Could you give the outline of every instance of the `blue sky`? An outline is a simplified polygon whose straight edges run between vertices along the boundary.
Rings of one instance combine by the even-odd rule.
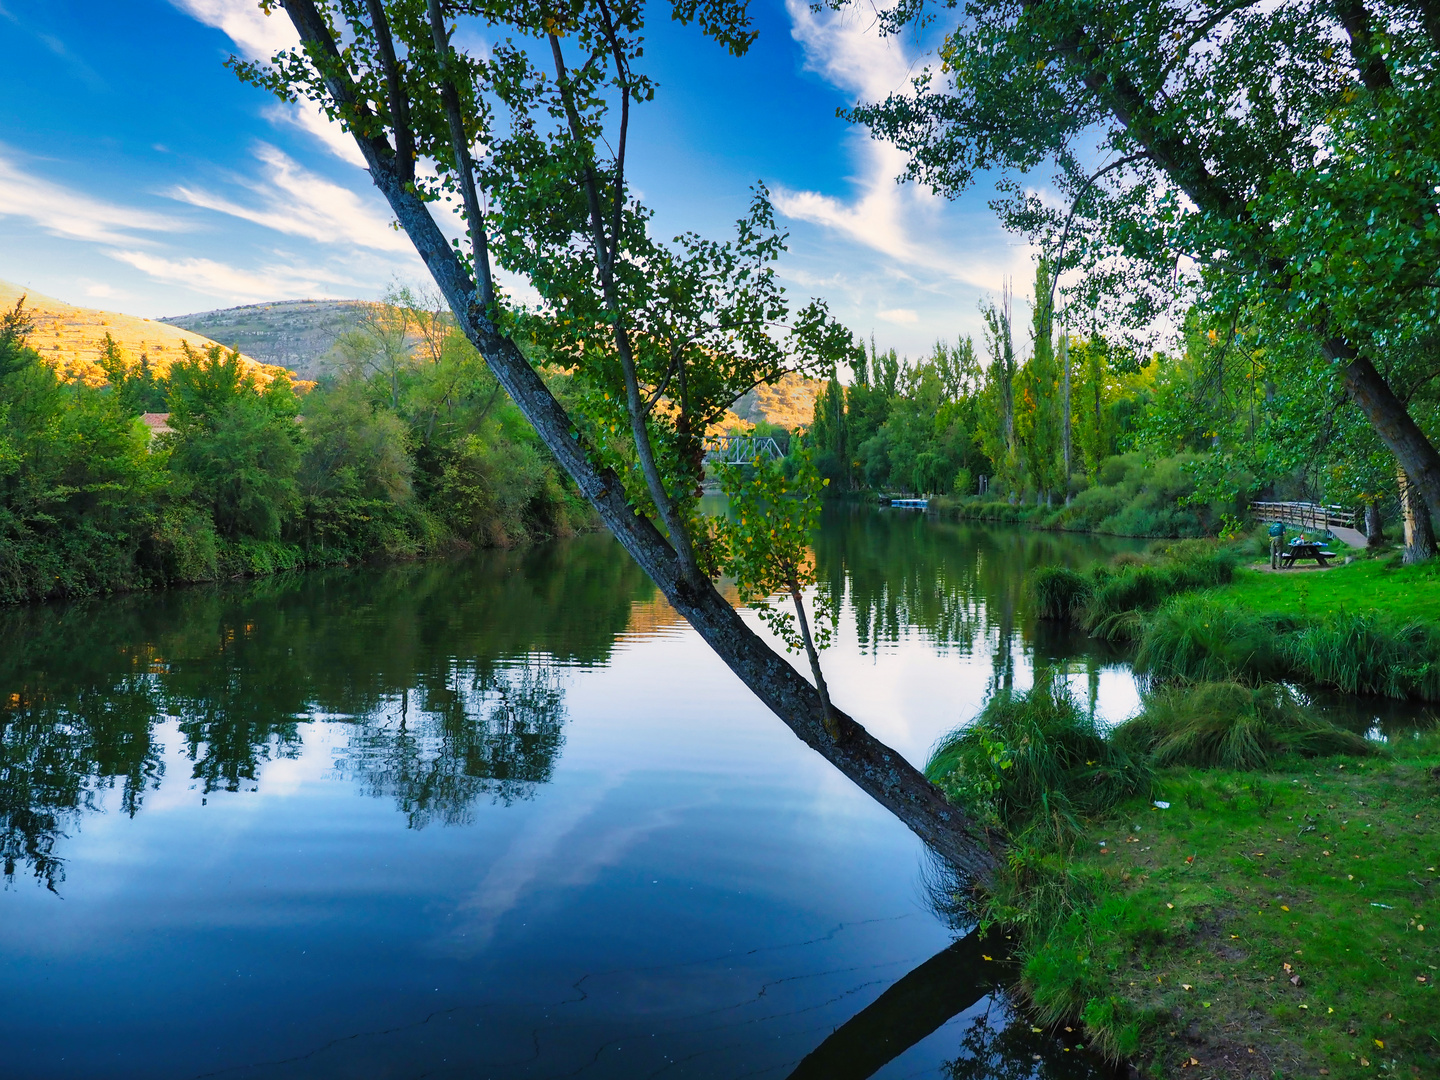
[[[390,282],[423,282],[424,273],[342,135],[303,106],[288,106],[237,81],[221,64],[232,53],[259,58],[294,40],[287,19],[263,16],[252,0],[0,0],[0,277],[74,303],[154,317],[274,299],[378,296]],[[792,240],[781,271],[796,299],[822,295],[851,330],[916,356],[937,339],[980,332],[977,304],[1011,274],[1023,296],[1033,271],[1029,248],[997,227],[982,188],[951,204],[893,179],[903,166],[899,153],[835,118],[835,108],[902,88],[924,54],[915,41],[881,40],[865,10],[815,16],[803,0],[751,0],[760,39],[740,61],[661,15],[648,28],[647,60],[661,87],[655,101],[640,110],[634,127],[631,176],[666,236],[687,229],[722,237],[741,213],[756,179],[768,184]]]

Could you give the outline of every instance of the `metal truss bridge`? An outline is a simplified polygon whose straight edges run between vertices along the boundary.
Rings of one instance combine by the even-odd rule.
[[[777,460],[785,456],[773,437],[727,436],[707,436],[704,442],[705,452],[704,460],[707,465],[750,465],[758,458],[766,460]]]

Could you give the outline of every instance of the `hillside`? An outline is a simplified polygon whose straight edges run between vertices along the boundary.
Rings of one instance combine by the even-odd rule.
[[[733,412],[746,421],[752,423],[763,420],[791,431],[809,426],[813,418],[815,401],[826,385],[822,380],[809,379],[791,371],[783,375],[775,384],[759,386],[739,398],[733,406]]]
[[[357,310],[365,302],[353,300],[295,300],[273,302],[166,317],[161,322],[208,337],[265,363],[286,367],[307,379],[315,379],[333,370],[331,351],[340,335],[354,328]]]
[[[212,339],[165,323],[114,312],[76,306],[5,281],[0,281],[0,308],[11,309],[22,296],[35,324],[28,342],[66,378],[76,378],[94,386],[106,382],[98,361],[107,332],[125,355],[135,361],[144,353],[159,372],[167,371],[171,363],[182,356],[182,342],[202,351],[216,343]],[[255,370],[261,381],[268,381],[280,367],[268,365],[242,354],[245,364]]]

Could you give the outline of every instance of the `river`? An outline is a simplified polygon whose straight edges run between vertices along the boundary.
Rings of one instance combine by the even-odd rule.
[[[676,616],[611,538],[595,534],[531,549],[394,567],[330,571],[0,612],[0,811],[6,891],[0,894],[0,1070],[8,1078],[591,1077],[1098,1077],[1106,1074],[1082,1052],[1033,1031],[994,988],[1001,967],[972,936],[962,941],[932,903],[935,869],[917,839],[770,716]],[[1024,571],[1054,561],[1079,566],[1139,543],[932,522],[910,512],[829,510],[816,549],[819,572],[845,595],[838,638],[823,659],[835,701],[918,765],[941,735],[972,716],[995,685],[1028,686],[1036,663],[1062,666],[1077,693],[1107,719],[1123,719],[1138,701],[1129,667],[1097,642],[1036,626],[1022,594]]]

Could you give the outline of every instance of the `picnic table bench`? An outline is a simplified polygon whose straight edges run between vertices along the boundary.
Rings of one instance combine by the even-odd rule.
[[[1307,542],[1293,542],[1285,547],[1281,555],[1282,566],[1292,566],[1298,559],[1313,559],[1322,567],[1327,566],[1329,560],[1337,557],[1336,553],[1324,549],[1322,543],[1305,541]]]

